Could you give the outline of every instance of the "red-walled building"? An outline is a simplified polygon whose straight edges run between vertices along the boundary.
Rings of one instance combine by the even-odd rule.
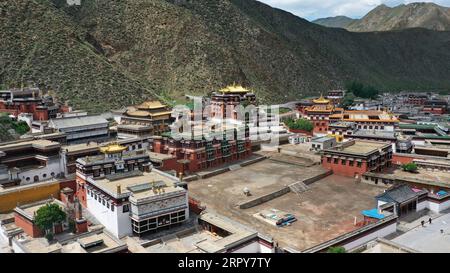
[[[313,132],[317,134],[327,134],[329,129],[328,124],[329,126],[329,117],[334,114],[341,113],[343,109],[335,107],[331,100],[325,99],[322,95],[319,99],[313,100],[314,105],[305,109],[305,114],[310,121],[314,124],[314,128]]]
[[[391,166],[392,156],[393,153],[391,144],[377,141],[356,140],[352,140],[334,148],[324,150],[322,157],[322,164],[324,168],[331,170],[338,175],[360,178],[363,173],[370,171],[375,172],[383,170]]]
[[[219,166],[223,164],[232,162],[250,157],[252,153],[251,142],[249,138],[245,138],[245,140],[221,140],[217,139],[209,140],[202,139],[204,140],[187,139],[175,140],[174,138],[166,136],[167,137],[154,137],[153,141],[152,150],[154,153],[170,155],[174,158],[167,158],[165,165],[160,169],[165,170],[175,170],[184,174],[188,173],[197,172],[201,170]]]
[[[0,112],[3,112],[11,114],[17,117],[20,113],[30,113],[33,115],[33,119],[39,121],[45,121],[56,117],[59,110],[59,105],[53,102],[53,98],[50,96],[42,96],[40,90],[37,88],[27,88],[25,89],[16,89],[6,90],[0,91]]]
[[[447,113],[448,107],[448,102],[443,100],[429,100],[424,103],[423,112],[440,115]]]
[[[17,207],[14,211],[15,222],[16,226],[22,228],[25,233],[33,238],[42,237],[45,235],[45,232],[38,227],[35,222],[35,217],[38,210],[42,207],[48,204],[56,204],[65,210],[65,205],[61,201],[54,199],[49,199],[51,200],[46,200]],[[63,232],[63,223],[58,223],[53,226],[53,231],[52,229],[53,234],[57,234]]]

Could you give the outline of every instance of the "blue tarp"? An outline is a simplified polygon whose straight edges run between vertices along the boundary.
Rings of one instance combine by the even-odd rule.
[[[443,190],[442,190],[438,192],[437,191],[437,195],[441,196],[449,194],[445,191]]]
[[[376,209],[367,210],[363,210],[362,213],[365,216],[372,218],[379,219],[383,219],[385,216],[382,214],[378,213],[378,209],[374,208]]]

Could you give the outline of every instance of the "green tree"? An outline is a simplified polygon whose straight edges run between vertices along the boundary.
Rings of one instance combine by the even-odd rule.
[[[354,103],[355,95],[351,92],[347,92],[344,97],[341,103],[341,107],[346,109]]]
[[[346,253],[346,251],[344,247],[343,247],[337,246],[339,247],[330,247],[327,252],[328,253]]]
[[[418,168],[416,163],[409,163],[402,165],[402,169],[405,171],[410,172],[416,172]]]
[[[379,93],[379,92],[375,87],[371,86],[370,85],[366,86],[362,83],[357,81],[353,81],[346,84],[346,86],[347,92],[352,93],[357,97],[364,98],[372,99],[376,99],[378,97]]]
[[[310,132],[313,130],[314,126],[309,120],[305,119],[299,119],[295,120],[291,118],[290,118],[286,120],[285,123],[290,129],[297,130],[302,130]]]
[[[51,233],[51,229],[52,229],[54,224],[61,223],[65,220],[67,216],[65,212],[63,211],[59,205],[55,204],[45,204],[47,205],[43,206],[37,210],[35,218],[35,222],[37,226],[47,234]]]

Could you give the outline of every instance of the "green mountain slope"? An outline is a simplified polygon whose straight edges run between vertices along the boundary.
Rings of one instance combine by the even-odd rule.
[[[416,29],[412,30],[380,33],[353,33],[340,29],[329,29],[252,0],[193,1],[181,0],[85,0],[80,7],[55,7],[45,0],[35,1],[13,0],[0,4],[0,40],[5,42],[0,43],[0,83],[38,82],[43,87],[54,89],[62,99],[68,99],[77,107],[97,111],[139,102],[148,97],[157,96],[163,99],[180,99],[187,93],[204,94],[237,81],[254,89],[263,102],[277,102],[322,92],[330,88],[343,87],[345,81],[356,79],[388,90],[404,88],[449,90],[450,86],[450,33]]]

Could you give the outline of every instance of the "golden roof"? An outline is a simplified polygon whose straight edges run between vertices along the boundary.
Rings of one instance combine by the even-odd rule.
[[[155,109],[164,108],[167,106],[158,101],[147,101],[136,107],[139,109]]]
[[[109,144],[108,146],[100,148],[101,152],[104,153],[111,154],[116,153],[120,153],[126,150],[128,148],[117,143],[113,143],[115,144]]]
[[[330,103],[330,100],[324,98],[322,94],[321,97],[319,99],[313,100],[314,103],[319,104],[326,104]]]
[[[127,111],[127,115],[131,116],[140,117],[146,117],[150,116],[150,113],[146,111],[136,110],[138,111]]]
[[[227,86],[227,87],[220,90],[220,92],[227,93],[236,93],[249,92],[251,91],[245,88],[241,85],[232,84],[234,85]]]

